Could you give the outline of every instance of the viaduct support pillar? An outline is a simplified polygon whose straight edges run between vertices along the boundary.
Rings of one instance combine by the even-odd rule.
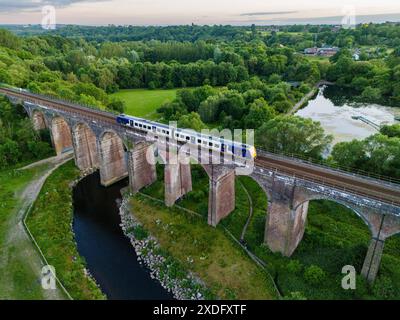
[[[288,257],[292,255],[300,242],[304,234],[309,202],[305,201],[293,208],[297,196],[298,197],[302,195],[295,191],[297,190],[295,185],[287,185],[281,181],[275,181],[272,190],[272,199],[269,200],[268,205],[268,212],[265,230],[265,242],[272,252],[279,252],[283,255]]]
[[[164,176],[165,174],[165,205],[169,207],[174,206],[175,202],[187,193],[192,191],[192,184],[191,169],[190,164],[172,163],[167,163],[165,166]]]
[[[110,133],[106,133],[102,139],[99,143],[98,149],[100,152],[100,177],[101,185],[106,187],[111,185],[123,179],[128,176],[127,161],[127,156],[125,152],[122,140],[114,134]]]
[[[369,248],[363,265],[361,273],[369,282],[373,282],[377,275],[379,268],[383,251],[384,245],[384,240],[376,239],[378,238],[373,238],[370,242]]]
[[[268,203],[269,212],[266,224],[265,238],[265,242],[272,252],[279,252],[283,255],[289,257],[292,255],[300,242],[304,234],[306,220],[308,209],[308,202],[305,202],[296,209],[292,209],[287,204],[274,201]]]
[[[128,152],[128,170],[130,186],[133,193],[137,193],[142,188],[152,184],[157,179],[155,162],[154,151],[153,145],[143,142],[136,144],[133,150]]]
[[[209,193],[208,216],[208,224],[215,227],[219,222],[219,221],[230,214],[235,208],[235,169],[228,169],[217,170],[219,167],[211,165],[210,172],[211,170],[209,185]]]
[[[365,208],[360,208],[359,212],[362,212],[363,217],[367,220],[371,230],[372,236],[365,260],[360,274],[365,277],[370,282],[374,281],[378,273],[383,252],[385,240],[394,235],[400,233],[400,217],[395,215],[383,214],[378,209],[363,207]]]

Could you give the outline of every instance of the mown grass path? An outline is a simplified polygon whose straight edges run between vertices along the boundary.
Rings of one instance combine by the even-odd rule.
[[[1,249],[0,254],[0,299],[66,299],[64,295],[59,289],[53,290],[43,290],[40,283],[41,276],[42,262],[39,254],[30,239],[23,225],[24,216],[36,199],[42,187],[49,175],[61,165],[71,158],[70,153],[59,157],[54,157],[37,162],[22,170],[14,170],[2,173],[1,179],[3,184],[0,190],[2,198],[0,209],[0,216],[2,220],[0,226],[0,245]]]

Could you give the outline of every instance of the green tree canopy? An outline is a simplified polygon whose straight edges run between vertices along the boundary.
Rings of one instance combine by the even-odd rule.
[[[310,119],[303,118],[296,116],[277,116],[261,126],[256,132],[256,144],[262,148],[273,151],[303,156],[316,159],[321,158],[323,154],[328,148],[333,139],[331,135],[326,135],[319,122],[315,122]]]

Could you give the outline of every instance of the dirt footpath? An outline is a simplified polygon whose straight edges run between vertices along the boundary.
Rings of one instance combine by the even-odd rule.
[[[23,218],[26,212],[34,202],[38,195],[43,185],[52,172],[60,166],[71,159],[73,155],[69,153],[60,156],[42,160],[20,169],[21,170],[32,168],[36,166],[48,164],[43,170],[42,174],[36,177],[22,190],[16,196],[19,201],[18,205],[15,209],[15,214],[11,216],[8,222],[8,231],[6,234],[5,245],[0,252],[0,264],[6,264],[10,259],[10,255],[18,255],[18,261],[23,261],[24,265],[23,268],[32,272],[40,285],[41,271],[43,264],[39,254],[30,239],[23,225]],[[66,299],[65,294],[58,288],[55,290],[45,290],[41,289],[44,299],[56,300],[61,299]],[[7,274],[7,268],[2,276],[1,282],[9,284],[12,293],[13,278],[15,274]],[[8,299],[12,299],[15,297],[2,297]]]

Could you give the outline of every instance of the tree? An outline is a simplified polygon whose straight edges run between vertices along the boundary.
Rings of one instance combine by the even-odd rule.
[[[122,100],[115,98],[113,98],[107,106],[107,109],[114,111],[116,111],[119,113],[124,113],[125,111],[125,104]]]
[[[304,273],[304,279],[309,283],[312,285],[316,286],[320,284],[324,281],[326,277],[326,273],[319,267],[315,265],[310,265],[312,266],[307,267]]]
[[[343,166],[355,168],[380,175],[396,178],[400,178],[400,138],[387,136],[382,134],[376,134],[361,141],[354,140],[350,142],[342,142],[334,146],[331,156],[334,163]]]
[[[220,96],[218,95],[213,95],[215,96],[211,96],[201,103],[198,112],[200,116],[202,121],[206,123],[211,123],[217,121],[219,114],[219,108]]]
[[[277,114],[274,108],[268,105],[264,98],[259,98],[254,101],[250,106],[249,112],[245,118],[244,123],[245,127],[250,129],[254,129],[258,128],[271,119]]]
[[[331,156],[334,160],[335,164],[343,167],[350,168],[357,168],[361,169],[364,165],[367,160],[367,157],[365,151],[365,144],[363,141],[355,140],[355,139],[349,142],[340,142],[334,145],[333,150],[332,148]]]
[[[384,135],[388,136],[389,137],[395,137],[400,138],[400,124],[395,124],[393,125],[383,125],[385,126],[381,127],[380,132]]]
[[[381,93],[379,89],[380,88],[374,88],[370,86],[367,86],[363,91],[361,95],[361,99],[364,101],[379,101],[381,98]]]
[[[199,114],[195,112],[191,112],[190,114],[184,115],[181,116],[178,121],[178,127],[183,128],[192,129],[196,131],[200,132],[201,130],[206,128],[206,126],[202,121]]]
[[[307,119],[296,116],[277,116],[261,126],[256,132],[256,144],[262,148],[273,151],[297,155],[303,156],[310,158],[320,159],[334,138],[330,135],[326,135],[319,122],[315,122],[310,119]]]

